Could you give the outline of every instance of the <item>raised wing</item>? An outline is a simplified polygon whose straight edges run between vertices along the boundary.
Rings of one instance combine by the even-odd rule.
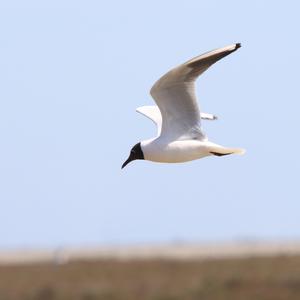
[[[224,57],[237,50],[242,45],[238,44],[234,44],[229,46],[211,51],[196,57],[173,69],[160,78],[153,86],[150,91],[151,96],[153,97],[160,110],[162,117],[162,123],[161,136],[171,140],[180,139],[198,139],[202,140],[206,139],[205,134],[201,131],[200,113],[195,94],[195,80],[213,64]]]

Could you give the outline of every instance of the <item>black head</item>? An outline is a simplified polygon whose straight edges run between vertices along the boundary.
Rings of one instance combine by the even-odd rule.
[[[144,155],[142,150],[141,147],[141,143],[137,143],[131,150],[130,154],[127,160],[123,163],[122,168],[122,169],[129,163],[134,160],[141,159],[143,160],[144,159]]]

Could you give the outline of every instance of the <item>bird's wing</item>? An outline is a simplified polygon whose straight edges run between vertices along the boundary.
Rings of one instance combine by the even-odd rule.
[[[208,120],[217,120],[218,118],[217,116],[212,114],[201,112],[200,115],[201,119]]]
[[[162,117],[162,124],[161,135],[171,140],[195,139],[206,140],[205,134],[201,131],[200,112],[197,102],[195,92],[195,80],[214,63],[238,49],[242,45],[238,44],[234,44],[229,46],[208,52],[196,57],[173,69],[160,78],[153,86],[150,91],[151,96],[153,97],[160,110]]]
[[[142,114],[153,121],[156,124],[157,128],[157,136],[159,136],[161,132],[162,120],[161,114],[159,108],[156,106],[143,106],[137,108],[136,111]]]
[[[136,111],[141,114],[145,116],[151,120],[156,124],[157,128],[157,136],[159,136],[161,132],[162,123],[162,119],[160,110],[159,110],[158,106],[154,105],[152,106],[144,106],[136,108]],[[208,120],[216,120],[218,116],[208,113],[201,112],[200,117],[201,115],[201,119]]]

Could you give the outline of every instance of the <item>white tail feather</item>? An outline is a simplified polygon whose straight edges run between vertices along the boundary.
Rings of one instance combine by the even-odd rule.
[[[235,154],[241,155],[245,154],[246,150],[242,148],[230,148],[230,149],[234,155]]]
[[[214,154],[215,155],[220,155],[218,156],[233,154],[242,155],[246,152],[245,149],[239,148],[231,148],[216,146],[212,146],[214,147],[210,147],[210,153]]]

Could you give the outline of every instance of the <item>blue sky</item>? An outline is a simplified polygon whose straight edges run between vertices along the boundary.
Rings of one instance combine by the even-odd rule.
[[[0,204],[0,247],[24,247],[119,243],[226,240],[249,238],[272,239],[300,238],[299,163],[300,94],[299,90],[300,48],[299,31],[300,25],[298,1],[62,1],[0,1]],[[211,140],[221,144],[246,148],[246,156],[212,157],[187,163],[170,165],[136,161],[121,171],[120,166],[127,157],[130,149],[136,142],[154,136],[156,131],[152,123],[135,112],[135,107],[154,104],[148,92],[153,83],[169,69],[203,52],[240,41],[243,47],[215,65],[197,81],[197,94],[203,110],[220,116],[218,121],[204,123],[204,129]]]

